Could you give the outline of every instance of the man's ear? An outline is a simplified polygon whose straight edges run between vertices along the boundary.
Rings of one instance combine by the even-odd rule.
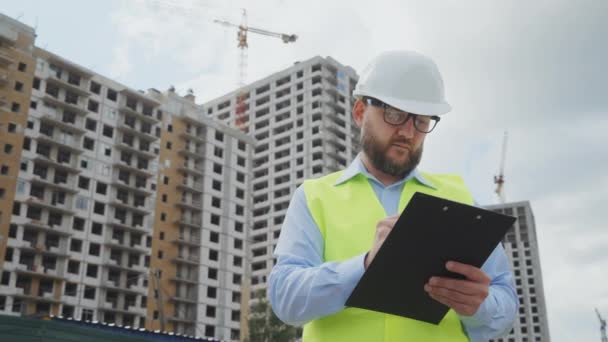
[[[357,99],[353,105],[352,116],[355,122],[360,129],[362,126],[364,114],[366,106],[364,102],[362,101],[363,100]]]

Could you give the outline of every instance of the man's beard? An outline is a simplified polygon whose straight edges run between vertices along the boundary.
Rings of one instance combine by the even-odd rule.
[[[381,146],[379,142],[370,134],[367,134],[365,128],[361,133],[361,144],[363,150],[375,168],[389,175],[397,177],[404,177],[417,167],[421,159],[423,149],[423,145],[413,151],[408,149],[409,153],[409,157],[403,162],[399,163],[390,159],[387,155],[388,149],[391,148],[393,143],[398,143],[411,147],[411,144],[405,140],[392,140],[385,146]]]

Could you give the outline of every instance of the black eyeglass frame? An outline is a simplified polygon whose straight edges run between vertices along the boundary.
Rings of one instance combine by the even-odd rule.
[[[441,118],[435,115],[433,116],[420,115],[402,111],[387,104],[377,99],[370,97],[363,97],[363,102],[374,107],[378,107],[383,109],[383,118],[386,123],[392,126],[399,126],[405,124],[411,118],[413,119],[414,127],[418,132],[427,134],[433,131],[437,124]],[[387,119],[387,108],[393,109],[397,112],[405,113],[404,119],[398,123],[389,122]],[[429,124],[430,130],[423,130],[419,128],[416,119],[418,117],[426,117],[430,118],[431,122]]]

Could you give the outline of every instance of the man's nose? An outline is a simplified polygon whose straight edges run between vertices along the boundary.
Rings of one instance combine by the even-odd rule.
[[[414,126],[414,119],[413,115],[410,114],[407,118],[405,123],[402,124],[398,126],[398,134],[407,138],[413,138],[416,130]]]

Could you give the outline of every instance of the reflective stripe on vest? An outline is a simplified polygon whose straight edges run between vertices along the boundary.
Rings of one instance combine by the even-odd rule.
[[[360,174],[341,184],[334,185],[344,171],[340,171],[318,179],[304,181],[304,190],[308,207],[314,220],[318,226],[324,239],[324,261],[342,261],[367,252],[373,244],[376,224],[387,215],[367,178]],[[346,308],[338,313],[314,320],[304,326],[303,342],[333,342],[382,341],[386,342],[433,341],[466,342],[468,338],[456,313],[452,309],[438,325],[357,308]],[[406,182],[399,203],[399,213],[403,210],[415,192],[420,192],[468,204],[474,203],[461,177],[450,175],[433,175],[423,174],[424,178],[434,185],[436,189],[426,186],[413,178]]]

